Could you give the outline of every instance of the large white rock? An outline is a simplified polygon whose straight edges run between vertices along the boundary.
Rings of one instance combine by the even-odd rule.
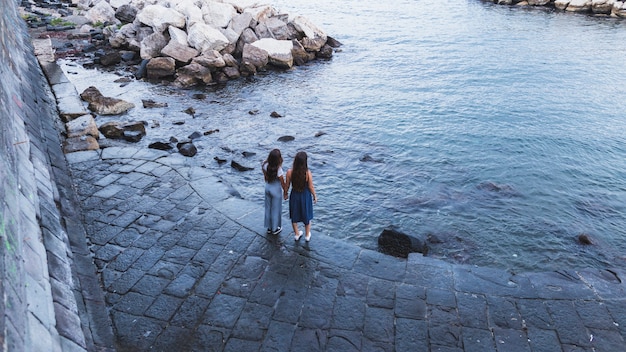
[[[276,11],[272,6],[268,5],[264,5],[262,6],[246,8],[243,13],[249,13],[257,22],[264,19],[274,16],[276,13]]]
[[[185,16],[188,28],[197,22],[204,23],[202,12],[201,8],[196,1],[192,0],[182,0],[175,5],[175,10],[179,12]]]
[[[291,22],[296,30],[306,37],[302,39],[302,43],[306,50],[313,51],[319,51],[324,44],[325,44],[327,40],[327,36],[324,31],[323,31],[306,18],[302,16],[296,16]]]
[[[185,26],[186,20],[185,16],[176,10],[159,5],[148,5],[138,13],[136,18],[145,25],[152,27],[155,32],[161,33],[169,26],[173,26],[178,28],[182,28]]]
[[[624,18],[626,18],[626,1],[616,1],[613,6],[611,14],[613,16]]]
[[[140,57],[143,59],[149,59],[154,58],[160,56],[162,50],[168,43],[168,42],[164,35],[159,32],[157,32],[148,36],[141,40],[140,47]]]
[[[174,27],[169,27],[168,30],[169,36],[170,34],[170,39],[175,41],[182,45],[188,46],[188,37],[186,32],[178,28]]]
[[[237,15],[237,11],[232,5],[224,3],[213,1],[208,1],[203,3],[202,8],[202,16],[205,23],[211,26],[218,28],[226,28],[232,19],[233,17]]]
[[[98,23],[98,22],[102,23],[109,22],[107,23],[119,24],[120,22],[115,16],[115,10],[105,1],[101,1],[91,8],[88,10],[85,16],[87,18],[93,23]]]
[[[190,45],[200,52],[204,52],[210,50],[215,50],[219,51],[225,48],[229,43],[228,39],[217,29],[202,23],[195,23],[188,31],[188,41]]]
[[[263,38],[251,44],[253,46],[260,49],[264,50],[268,53],[269,63],[275,66],[286,68],[291,68],[293,65],[293,58],[292,53],[293,43],[289,40],[278,40],[271,38]]]
[[[570,0],[569,4],[565,10],[567,11],[574,12],[589,12],[591,9],[592,0]]]
[[[237,15],[232,19],[230,23],[228,28],[229,28],[239,35],[241,35],[244,30],[255,25],[257,21],[253,17],[251,13],[245,12]]]
[[[95,138],[95,139],[99,139],[100,134],[95,120],[91,114],[86,114],[66,123],[67,138],[76,137],[80,137],[89,135]]]

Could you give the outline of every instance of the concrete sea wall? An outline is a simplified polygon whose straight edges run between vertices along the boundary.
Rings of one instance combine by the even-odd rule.
[[[0,0],[0,107],[0,297],[0,351],[62,351],[113,350],[110,327],[94,269],[85,238],[83,225],[79,221],[79,214],[59,137],[57,105],[35,55],[25,23],[19,15],[16,0]]]

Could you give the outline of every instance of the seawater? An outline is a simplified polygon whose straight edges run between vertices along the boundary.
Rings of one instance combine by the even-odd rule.
[[[179,137],[197,130],[220,129],[197,141],[199,152],[192,162],[213,170],[242,197],[263,205],[263,182],[259,164],[273,147],[281,148],[288,169],[297,150],[306,150],[319,198],[314,214],[312,247],[316,236],[331,236],[375,250],[379,233],[390,224],[408,234],[432,239],[430,255],[454,262],[519,271],[537,271],[592,267],[626,267],[626,21],[546,10],[495,5],[478,0],[318,1],[278,0],[271,3],[279,9],[306,17],[344,45],[330,61],[318,61],[284,72],[271,72],[229,83],[224,87],[181,90],[138,82],[111,90],[141,107],[140,99],[150,98],[170,104],[167,109],[135,110],[124,118],[149,117],[160,124],[149,130],[143,144],[172,135]],[[80,91],[93,83],[91,71],[69,66],[70,76]],[[255,167],[254,171],[242,173],[213,161],[214,155]],[[596,244],[585,247],[575,242],[578,234],[588,234]],[[181,111],[191,105],[197,112],[194,119]],[[282,143],[276,140],[283,135],[295,136],[295,141]],[[283,204],[285,228],[289,229],[287,203]],[[207,93],[206,101],[193,100],[195,93]],[[251,157],[242,157],[242,151],[257,153]],[[172,123],[184,119],[183,128]],[[110,95],[103,80],[103,94]],[[269,117],[276,110],[282,118]]]

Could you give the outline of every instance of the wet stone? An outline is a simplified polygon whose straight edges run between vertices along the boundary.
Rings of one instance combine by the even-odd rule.
[[[187,274],[183,274],[176,277],[167,287],[164,292],[173,296],[183,298],[188,296],[196,282],[196,278],[193,277]]]
[[[203,322],[210,325],[227,328],[233,328],[246,302],[244,298],[232,296],[224,294],[219,294],[214,297],[205,314]]]
[[[183,301],[182,299],[166,295],[159,295],[149,308],[145,312],[146,316],[154,318],[165,321],[169,320],[172,317],[174,313],[182,303]]]
[[[356,330],[354,331],[362,330],[365,314],[365,303],[362,298],[350,297],[337,297],[334,305],[331,328],[345,330]]]
[[[396,322],[395,345],[396,351],[425,351],[429,350],[428,339],[428,323],[424,321],[409,319],[398,318]]]
[[[247,303],[242,312],[233,330],[233,336],[242,339],[254,341],[261,341],[269,325],[273,310],[271,307],[253,303]]]

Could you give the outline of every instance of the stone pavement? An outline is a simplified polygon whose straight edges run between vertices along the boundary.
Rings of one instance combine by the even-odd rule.
[[[79,152],[66,155],[82,206],[87,234],[103,286],[119,351],[504,351],[626,351],[626,287],[622,280],[625,272],[612,270],[565,270],[558,272],[513,274],[500,270],[453,264],[415,254],[406,259],[395,258],[314,233],[311,242],[295,242],[286,228],[279,236],[266,235],[263,228],[262,206],[233,196],[215,175],[180,154],[132,147],[111,147],[99,151]]]

